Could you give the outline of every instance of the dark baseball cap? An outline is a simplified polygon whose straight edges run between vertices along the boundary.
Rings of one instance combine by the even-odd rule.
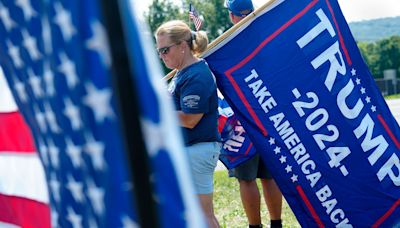
[[[246,16],[252,12],[254,11],[254,6],[253,8],[252,0],[226,0],[225,3],[225,5],[228,9],[230,11],[236,16]]]

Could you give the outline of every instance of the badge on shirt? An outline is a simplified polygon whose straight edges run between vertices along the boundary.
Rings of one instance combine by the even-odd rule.
[[[199,95],[188,95],[183,98],[183,102],[184,106],[188,107],[189,108],[199,108],[198,105],[199,105],[200,97]]]

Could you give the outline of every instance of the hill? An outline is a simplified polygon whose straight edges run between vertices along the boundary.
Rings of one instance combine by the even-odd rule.
[[[400,36],[400,16],[396,17],[393,17],[362,21],[349,23],[350,28],[354,37],[355,37],[356,41],[373,42],[395,35]]]

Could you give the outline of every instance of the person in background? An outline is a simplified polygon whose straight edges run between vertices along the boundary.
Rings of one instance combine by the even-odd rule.
[[[249,223],[249,227],[262,227],[262,224],[260,212],[260,203],[261,199],[257,183],[256,178],[260,179],[262,186],[264,198],[270,215],[270,226],[273,228],[278,227],[282,227],[281,213],[282,209],[282,194],[276,183],[268,171],[259,154],[257,153],[254,157],[233,169],[229,170],[229,175],[237,178],[239,182],[241,199]],[[232,23],[236,24],[248,15],[254,11],[254,8],[251,0],[226,0],[225,4],[229,11],[229,16]]]
[[[163,23],[156,31],[156,36],[157,50],[160,57],[168,68],[178,70],[170,85],[170,91],[172,94],[183,133],[186,150],[189,159],[191,171],[195,188],[199,198],[201,206],[206,217],[209,227],[219,227],[219,224],[214,214],[213,203],[213,183],[214,171],[216,167],[221,147],[220,142],[220,137],[217,126],[218,112],[218,102],[216,82],[214,76],[205,61],[195,56],[206,50],[208,42],[207,34],[203,31],[193,32],[185,22],[176,20]]]

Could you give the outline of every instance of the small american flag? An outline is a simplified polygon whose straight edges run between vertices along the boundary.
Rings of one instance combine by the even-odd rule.
[[[189,7],[189,17],[194,23],[196,30],[197,31],[199,30],[202,25],[203,21],[202,20],[199,16],[198,13],[192,4],[190,4]]]

